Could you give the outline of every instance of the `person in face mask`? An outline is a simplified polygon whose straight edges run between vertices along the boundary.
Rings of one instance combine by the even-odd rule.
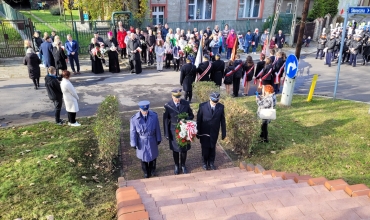
[[[215,160],[216,152],[216,145],[221,125],[222,137],[222,141],[226,136],[226,127],[225,118],[224,105],[219,103],[220,94],[216,92],[210,93],[210,100],[206,102],[200,104],[197,116],[197,127],[198,131],[197,138],[200,140],[202,151],[203,169],[206,170],[208,169],[215,170],[216,168],[214,164]]]
[[[159,121],[157,113],[153,111],[149,110],[150,101],[142,101],[138,103],[139,107],[139,112],[132,116],[130,120],[130,143],[131,147],[136,149],[136,153],[137,157],[141,160],[142,169],[144,173],[144,178],[148,178],[155,175],[156,165],[156,159],[159,153],[158,146],[161,142],[161,135]]]

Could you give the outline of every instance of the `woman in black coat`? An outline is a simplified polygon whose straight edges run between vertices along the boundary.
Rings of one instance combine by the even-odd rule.
[[[34,89],[37,90],[39,86],[40,73],[40,69],[39,65],[41,64],[41,60],[39,58],[34,52],[32,48],[28,48],[27,51],[26,55],[23,60],[23,64],[27,66],[30,80],[31,78],[34,84]]]
[[[56,74],[56,76],[59,76],[59,70],[63,70],[61,71],[67,70],[67,66],[66,62],[67,56],[66,56],[63,48],[62,47],[62,43],[63,42],[59,41],[54,43],[56,44],[53,48],[53,54],[55,62]]]
[[[261,77],[260,78],[262,81],[262,90],[264,96],[264,86],[269,85],[273,86],[273,78],[272,74],[273,67],[270,58],[266,58],[265,61],[265,67],[263,68],[263,72]]]
[[[39,54],[41,45],[43,42],[42,38],[40,38],[39,33],[40,32],[35,31],[32,39],[34,47],[34,51],[38,54],[39,57],[42,61],[42,56],[43,55]]]
[[[181,67],[180,80],[180,85],[182,85],[185,93],[185,100],[191,102],[192,96],[192,85],[195,80],[196,76],[196,66],[192,64],[191,60],[188,58],[186,58],[186,64]]]
[[[226,68],[223,75],[224,81],[226,92],[229,96],[231,91],[231,86],[233,82],[233,78],[234,62],[231,60],[230,60],[227,67]],[[229,76],[228,74],[229,72]]]
[[[254,73],[254,70],[255,66],[253,60],[251,56],[248,56],[243,66],[243,81],[244,91],[243,95],[246,96],[248,95],[250,87],[250,81],[252,81]]]
[[[217,86],[221,86],[222,83],[222,79],[224,75],[225,66],[225,62],[222,60],[220,60],[220,56],[221,55],[217,54],[215,56],[215,62],[212,63],[212,70],[210,78]]]
[[[102,65],[104,58],[103,60],[103,55],[100,49],[101,47],[99,43],[95,43],[94,48],[90,50],[90,54],[92,61],[91,59],[92,65],[92,72],[96,74],[104,73],[103,64]]]

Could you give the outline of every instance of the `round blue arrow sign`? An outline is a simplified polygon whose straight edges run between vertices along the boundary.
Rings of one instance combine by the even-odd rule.
[[[290,78],[294,78],[296,76],[298,69],[298,60],[295,55],[291,54],[287,58],[285,66],[286,72],[286,76]]]

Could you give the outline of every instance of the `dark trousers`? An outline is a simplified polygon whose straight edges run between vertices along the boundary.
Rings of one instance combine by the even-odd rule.
[[[68,122],[73,123],[71,124],[76,123],[76,112],[68,112]]]
[[[58,100],[52,100],[54,104],[55,110],[55,122],[58,123],[61,121],[60,118],[60,114],[63,101],[62,99]]]
[[[357,54],[354,54],[350,53],[349,64],[353,66],[354,68],[356,66],[357,58]]]
[[[72,71],[75,72],[76,72],[75,70],[74,63],[75,61],[77,68],[77,72],[80,72],[80,68],[79,59],[77,54],[71,55],[72,54],[68,55],[68,57]]]
[[[148,62],[152,65],[154,64],[154,58],[153,49],[151,52],[149,49],[148,54],[148,60],[149,58]]]
[[[232,48],[227,48],[227,57],[225,58],[230,59],[231,58]]]
[[[32,80],[34,84],[35,88],[38,87],[39,87],[39,79],[41,78],[33,78]]]
[[[238,96],[240,85],[240,80],[242,79],[238,78],[235,78],[234,76],[233,81],[233,94],[235,97],[239,97]]]
[[[174,162],[176,166],[180,166],[178,165],[181,164],[181,166],[185,166],[187,156],[187,152],[179,152],[173,151],[173,156]],[[181,155],[181,159],[180,157]]]
[[[364,64],[366,64],[368,61],[368,55],[362,55],[363,63]]]
[[[216,153],[216,148],[214,147],[215,148],[209,147],[203,147],[202,145],[202,153],[203,165],[207,165],[214,164]]]
[[[260,137],[264,139],[264,140],[268,140],[268,120],[262,120],[261,128],[261,132]]]
[[[165,65],[166,68],[170,68],[170,64],[172,59],[172,54],[166,54]]]
[[[279,85],[280,84],[273,84],[273,86],[275,94],[278,94],[280,92]]]
[[[331,64],[332,52],[327,52],[326,55],[326,60],[325,64],[327,64],[330,68]]]
[[[184,91],[185,93],[185,100],[191,102],[192,98],[192,91]]]
[[[179,70],[180,60],[181,59],[175,59],[174,57],[173,62],[174,66],[174,70],[178,70],[177,71]]]
[[[131,72],[136,72],[134,73],[138,74],[142,72],[141,61],[139,60],[131,60],[129,61],[130,65]]]
[[[121,51],[121,58],[122,58],[127,56],[127,52],[126,48],[122,48]]]
[[[316,59],[319,57],[321,60],[323,56],[323,49],[317,49]]]
[[[342,57],[342,62],[348,62],[349,60],[350,54],[346,52],[343,52]]]
[[[333,60],[337,58],[338,51],[337,49],[333,51],[332,60],[333,61],[335,61]]]
[[[145,64],[147,61],[147,47],[143,47],[141,53],[141,59]]]
[[[156,164],[156,159],[153,160],[149,162],[147,162],[141,161],[141,166],[144,173],[146,175],[149,177],[155,174]]]

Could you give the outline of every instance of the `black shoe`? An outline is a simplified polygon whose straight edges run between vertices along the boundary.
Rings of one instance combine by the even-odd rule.
[[[144,174],[144,178],[149,178],[149,175],[145,173]]]
[[[186,167],[184,166],[182,166],[182,172],[183,174],[187,174],[188,172]]]
[[[38,90],[38,87],[36,86],[33,88],[36,90]]]
[[[155,176],[156,174],[155,170],[151,171],[151,176]]]
[[[212,170],[216,170],[216,168],[212,162],[210,165],[210,169]]]
[[[365,62],[361,64],[364,66],[365,64]]]
[[[177,175],[179,174],[179,167],[176,165],[175,164],[174,174]]]
[[[207,170],[207,165],[206,164],[202,164],[204,165],[202,166],[203,170]]]
[[[318,57],[315,57],[315,59],[318,59]]]

